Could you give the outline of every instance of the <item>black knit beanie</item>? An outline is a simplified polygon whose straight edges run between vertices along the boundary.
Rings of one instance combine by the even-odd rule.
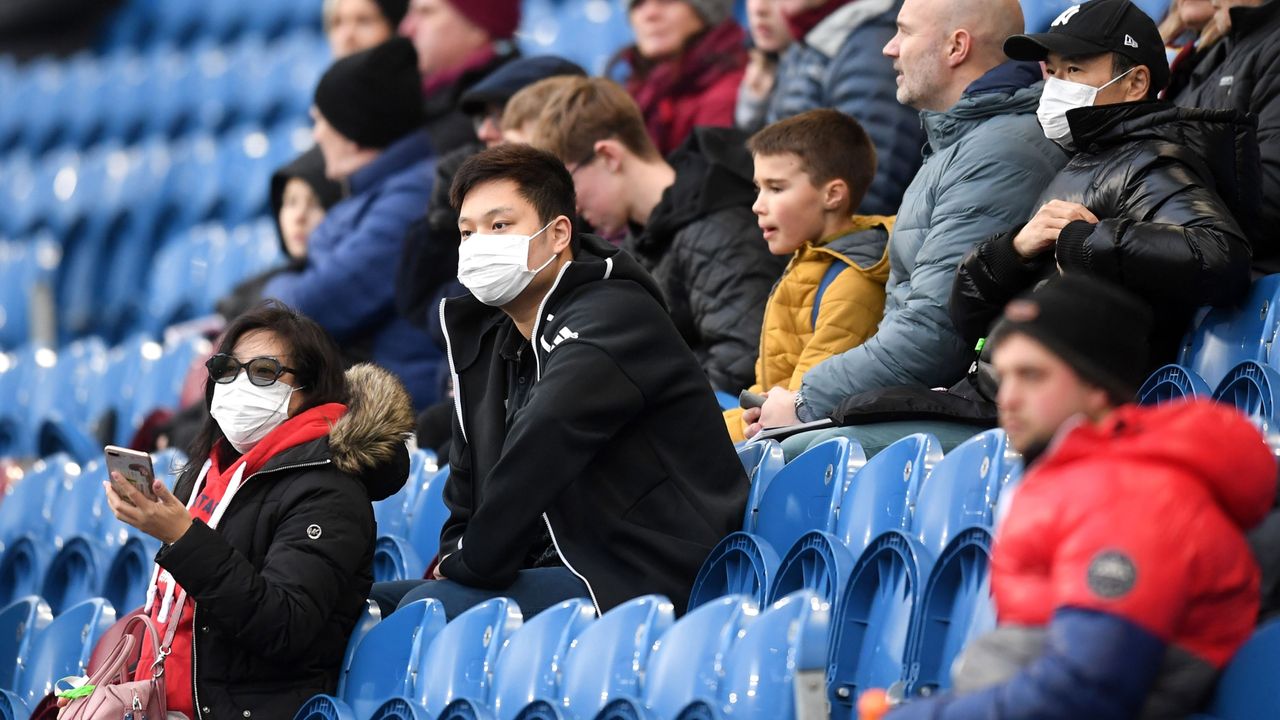
[[[336,61],[321,78],[315,93],[315,105],[324,118],[341,134],[362,147],[381,149],[422,126],[425,122],[415,48],[407,38],[396,38]]]
[[[1040,342],[1072,368],[1081,378],[1106,390],[1116,404],[1130,402],[1145,378],[1149,353],[1148,339],[1152,328],[1152,313],[1149,305],[1122,288],[1091,276],[1072,274],[1051,279],[1035,290],[1009,303],[988,339],[993,350],[1005,339],[1014,334],[1024,334]]]

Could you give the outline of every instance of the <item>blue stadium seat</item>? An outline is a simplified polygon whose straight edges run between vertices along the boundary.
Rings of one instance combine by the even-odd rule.
[[[55,615],[81,602],[97,597],[106,577],[110,559],[106,549],[96,541],[78,535],[66,541],[53,557],[44,575],[41,594],[49,604]]]
[[[822,683],[825,670],[825,655],[832,619],[829,605],[808,591],[801,591],[780,600],[757,617],[741,634],[726,664],[716,704],[699,701],[692,702],[678,717],[684,719],[724,717],[745,720],[791,720],[797,717],[797,696],[801,694],[821,700]]]
[[[352,632],[348,642],[339,676],[337,691],[337,696],[342,698],[345,694],[347,676],[350,672],[354,661],[356,651],[359,645],[368,634],[381,620],[381,611],[379,606],[375,601],[367,600],[365,610],[358,621]]]
[[[759,507],[762,495],[775,476],[785,465],[785,456],[779,442],[772,440],[745,443],[737,452],[751,484],[751,489],[744,515],[743,531],[754,532],[756,515],[755,509]]]
[[[161,545],[159,540],[137,533],[128,536],[124,543],[116,548],[106,569],[99,594],[121,610],[128,610],[143,606],[155,556]]]
[[[366,719],[390,697],[407,694],[412,686],[412,674],[416,667],[416,661],[444,627],[446,622],[443,606],[437,601],[429,599],[415,602],[400,608],[371,629],[357,648],[346,676],[345,695],[341,698],[325,695],[314,696],[303,705],[295,716],[295,720],[330,720],[334,718]]]
[[[1245,361],[1228,372],[1212,395],[1215,400],[1232,405],[1248,416],[1250,420],[1262,433],[1264,437],[1272,447],[1280,447],[1280,427],[1276,413],[1280,406],[1280,372],[1253,361]]]
[[[40,594],[42,587],[43,578],[51,558],[51,552],[45,542],[29,534],[17,537],[9,543],[0,559],[0,605],[8,604],[23,596]]]
[[[1139,389],[1137,396],[1139,404],[1148,406],[1195,397],[1209,397],[1212,391],[1206,382],[1194,371],[1176,364],[1169,364],[1158,369],[1151,374]]]
[[[915,504],[920,487],[924,479],[943,456],[939,441],[930,434],[914,434],[897,441],[885,448],[864,465],[845,488],[839,503],[839,518],[834,524],[834,532],[856,557],[880,534],[892,530],[906,530],[910,522],[910,508]]]
[[[762,492],[755,513],[755,534],[768,543],[779,554],[784,553],[804,533],[811,530],[833,531],[842,492],[853,471],[866,460],[858,443],[842,438],[836,438],[811,447],[780,470]]]
[[[419,490],[409,519],[409,529],[408,540],[416,551],[419,559],[425,564],[429,564],[439,551],[440,533],[449,515],[448,510],[443,501],[443,492],[449,476],[449,466],[446,465],[431,477],[424,487]]]
[[[422,578],[427,568],[427,562],[422,560],[407,539],[396,535],[382,534],[376,538],[373,562],[373,574],[375,582],[384,582]]]
[[[996,624],[994,603],[991,596],[989,568],[991,535],[985,528],[971,527],[956,534],[939,555],[926,582],[917,618],[913,622],[909,635],[909,673],[907,693],[912,695],[950,688],[950,669],[961,651],[970,641],[994,629]]]
[[[27,660],[16,676],[14,694],[31,709],[52,689],[54,683],[63,677],[84,675],[91,653],[98,639],[116,621],[116,611],[104,599],[97,598],[85,601],[64,611],[33,639]]]
[[[36,461],[22,478],[9,484],[6,497],[0,504],[0,550],[8,550],[11,544],[20,537],[27,535],[43,538],[53,519],[53,508],[61,485],[56,481],[68,472],[68,465],[75,465],[67,455],[57,455]]]
[[[800,590],[810,590],[825,602],[835,605],[852,571],[856,558],[845,544],[834,534],[821,531],[810,531],[797,540],[780,562],[768,594],[768,601],[772,602]]]
[[[770,545],[751,533],[735,532],[722,539],[705,559],[693,584],[688,604],[690,610],[721,597],[732,595],[744,595],[761,605],[766,604],[780,563],[777,553]]]
[[[959,445],[934,465],[928,476],[923,479],[911,519],[911,531],[934,556],[938,556],[955,535],[967,528],[975,526],[992,529],[995,507],[1002,489],[1020,472],[1021,462],[1015,451],[1009,446],[1004,431],[996,429],[981,433]]]
[[[37,596],[32,595],[20,598],[0,609],[0,688],[15,688],[15,677],[20,661],[24,663],[29,656],[32,638],[40,634],[52,622],[53,616],[47,604]]]
[[[375,516],[379,532],[386,535],[406,536],[408,532],[408,521],[418,494],[438,469],[434,453],[420,449],[411,454],[409,474],[402,488],[390,497],[373,503]]]
[[[409,700],[426,711],[426,717],[436,718],[455,699],[469,698],[487,702],[497,661],[503,645],[522,624],[521,611],[514,601],[507,598],[496,598],[477,605],[449,622],[418,660]]]
[[[898,531],[890,531],[876,538],[861,555],[849,580],[844,594],[836,608],[827,680],[833,719],[848,720],[854,719],[857,699],[867,688],[894,688],[908,680],[908,645],[909,633],[930,567],[929,552],[913,537]]]
[[[1267,717],[1276,717],[1280,709],[1280,684],[1275,681],[1280,675],[1280,621],[1274,620],[1254,631],[1253,635],[1231,660],[1220,677],[1208,715],[1198,716],[1207,720],[1251,720]]]
[[[642,693],[641,678],[655,643],[674,622],[674,609],[667,599],[655,594],[636,598],[614,608],[583,630],[574,642],[562,667],[561,697],[556,701],[548,699],[535,700],[517,716],[525,720],[556,718],[571,720],[590,720],[611,700],[618,697],[640,697]]]
[[[570,600],[545,610],[526,622],[507,638],[497,659],[488,704],[477,698],[462,698],[450,703],[441,714],[439,720],[511,720],[524,708],[539,698],[550,700],[560,696],[561,670],[570,648],[581,633],[595,621],[595,608],[588,600],[579,598]]]
[[[1255,281],[1245,302],[1237,307],[1212,308],[1196,325],[1184,341],[1178,364],[1199,375],[1211,387],[1220,383],[1230,370],[1248,359],[1265,364],[1269,357],[1280,348],[1273,349],[1277,334],[1280,330],[1280,274],[1273,274]]]
[[[142,373],[143,380],[136,389],[130,402],[121,404],[123,422],[117,425],[117,444],[127,444],[150,413],[158,409],[176,410],[185,381],[193,366],[202,363],[213,351],[212,343],[201,335],[192,335],[166,342],[157,358],[153,353],[144,355]]]
[[[758,606],[746,596],[729,596],[703,605],[680,619],[657,641],[644,674],[644,698],[621,698],[611,701],[597,716],[597,720],[644,720],[648,718],[673,718],[687,705],[698,700],[713,705],[720,694],[722,669],[728,664],[739,635],[750,627],[759,614]]]

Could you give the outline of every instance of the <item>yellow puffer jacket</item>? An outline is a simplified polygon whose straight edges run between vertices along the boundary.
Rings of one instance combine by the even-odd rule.
[[[798,391],[805,371],[825,359],[859,345],[874,334],[882,317],[885,303],[885,284],[889,275],[888,242],[895,218],[883,216],[854,216],[852,231],[807,244],[796,252],[767,301],[756,368],[756,382],[749,390],[760,394],[778,385]],[[849,265],[827,287],[822,296],[816,323],[812,322],[815,299],[822,280],[832,263]],[[745,440],[741,408],[724,411],[727,426],[735,443]]]

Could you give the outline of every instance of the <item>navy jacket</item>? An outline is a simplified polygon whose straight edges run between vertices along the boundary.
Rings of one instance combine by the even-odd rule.
[[[427,334],[396,313],[394,280],[407,228],[426,208],[431,191],[434,169],[431,146],[423,130],[395,141],[377,159],[348,178],[349,197],[333,207],[311,237],[306,265],[299,270],[279,274],[265,286],[264,296],[277,298],[317,321],[343,346],[368,345],[372,361],[394,372],[410,391],[416,409],[422,409],[435,400],[438,393],[435,378],[442,356]]]

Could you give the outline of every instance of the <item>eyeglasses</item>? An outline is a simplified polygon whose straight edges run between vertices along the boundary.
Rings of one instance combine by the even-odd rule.
[[[277,359],[270,357],[256,357],[243,362],[226,353],[220,353],[210,357],[206,364],[210,378],[216,383],[229,384],[237,378],[242,368],[247,369],[247,376],[251,384],[261,387],[271,386],[286,372],[295,373],[295,369],[282,365]]]
[[[597,156],[593,147],[592,150],[581,160],[574,165],[571,169],[567,168],[572,178],[576,173],[583,168],[591,164]]]

